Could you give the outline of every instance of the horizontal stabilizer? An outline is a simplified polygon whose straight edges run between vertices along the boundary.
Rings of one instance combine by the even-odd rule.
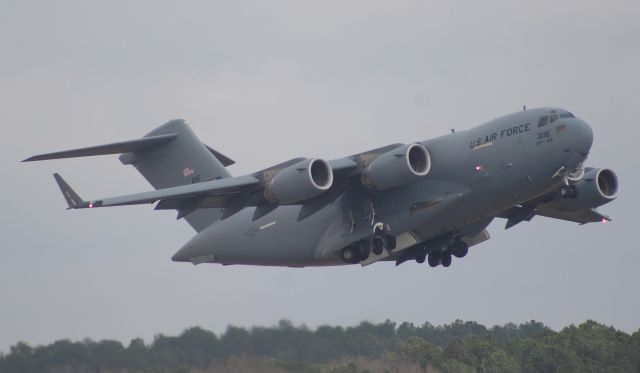
[[[164,144],[174,139],[178,135],[174,134],[164,134],[162,135],[152,136],[134,140],[118,142],[107,144],[70,150],[36,155],[22,161],[24,162],[58,159],[80,157],[100,155],[128,153],[141,151]]]
[[[78,195],[64,180],[59,174],[56,173],[53,175],[68,205],[68,209],[80,208],[85,207],[89,207],[89,203],[78,196]]]
[[[212,148],[205,144],[202,144],[215,156],[213,157],[217,158],[220,163],[225,167],[235,164],[235,161],[226,156]]]

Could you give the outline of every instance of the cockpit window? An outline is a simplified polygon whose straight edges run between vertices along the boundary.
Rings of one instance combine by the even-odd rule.
[[[548,124],[549,116],[543,116],[539,118],[539,120],[538,127],[542,127],[547,125]]]
[[[572,113],[568,112],[560,114],[560,118],[575,118],[575,117]]]
[[[559,118],[557,114],[554,113],[549,116],[549,122],[551,123],[555,122]]]

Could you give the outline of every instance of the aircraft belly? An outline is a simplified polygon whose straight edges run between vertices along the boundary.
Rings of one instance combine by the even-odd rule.
[[[247,208],[228,218],[213,224],[192,238],[176,255],[189,258],[190,262],[212,262],[226,264],[240,264],[294,266],[327,265],[342,264],[337,256],[330,256],[320,259],[313,258],[315,246],[332,217],[332,208],[326,208],[304,220],[296,221],[300,206],[282,206],[256,221],[251,221],[255,208]]]

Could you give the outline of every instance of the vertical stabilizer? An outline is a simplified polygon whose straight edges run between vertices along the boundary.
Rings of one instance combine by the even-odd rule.
[[[184,120],[177,119],[166,123],[147,134],[145,138],[171,134],[177,135],[173,140],[159,146],[122,154],[119,159],[124,164],[131,164],[142,174],[155,189],[161,189],[217,179],[227,178],[231,175],[225,168],[222,162],[226,165],[234,162],[221,155],[222,163],[216,156],[216,152],[209,148],[200,141]],[[221,215],[220,209],[209,208],[205,209],[198,209],[188,214],[184,218],[196,231],[200,231],[212,223],[219,220]]]

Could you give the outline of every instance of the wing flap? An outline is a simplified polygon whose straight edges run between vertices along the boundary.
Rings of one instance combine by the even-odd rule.
[[[602,214],[594,209],[587,209],[576,211],[562,211],[555,209],[546,208],[544,205],[540,205],[537,209],[537,215],[578,223],[582,225],[584,224],[607,221],[611,221],[610,217]]]

